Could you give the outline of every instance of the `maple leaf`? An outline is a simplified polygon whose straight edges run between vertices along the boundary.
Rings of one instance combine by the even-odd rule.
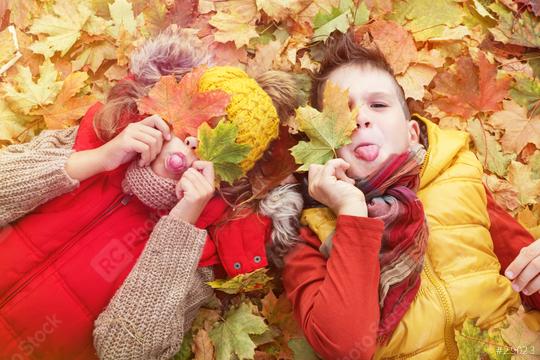
[[[472,119],[468,121],[468,127],[467,129],[471,136],[477,150],[477,155],[483,166],[493,173],[494,173],[502,177],[506,175],[508,166],[512,160],[516,158],[516,154],[503,154],[501,147],[494,136],[485,130],[481,122],[477,119]]]
[[[305,106],[297,109],[296,120],[300,130],[310,137],[310,142],[301,141],[290,150],[298,164],[303,164],[297,171],[307,171],[310,164],[324,164],[329,160],[335,157],[338,148],[351,142],[350,136],[356,128],[356,120],[358,109],[350,110],[348,102],[349,97],[348,90],[343,91],[331,82],[327,82],[324,89],[323,98],[323,113],[309,106]]]
[[[294,354],[293,359],[304,360],[316,360],[320,359],[312,348],[307,341],[303,338],[295,338],[297,339],[292,339],[288,342],[288,346],[290,347]]]
[[[30,49],[36,53],[42,54],[47,58],[52,57],[56,51],[60,51],[62,57],[68,52],[81,35],[81,30],[92,14],[92,11],[82,3],[78,4],[68,0],[57,0],[52,9],[55,15],[47,14],[36,20],[30,28],[29,32],[33,34],[48,34],[47,38],[36,42],[31,45]]]
[[[489,120],[495,127],[504,130],[504,134],[501,140],[502,145],[506,152],[520,153],[523,148],[529,143],[535,144],[537,148],[540,148],[540,114],[532,117],[527,117],[527,110],[512,101],[505,101],[503,104],[504,110],[493,114]]]
[[[88,66],[93,73],[96,73],[104,61],[116,59],[116,47],[108,41],[100,41],[92,42],[72,54],[77,57],[72,61],[73,71],[78,71]]]
[[[409,67],[404,74],[395,76],[397,81],[403,89],[406,98],[411,98],[417,100],[422,100],[426,92],[425,87],[430,84],[437,72],[433,67],[422,64],[416,64]]]
[[[215,128],[211,129],[208,124],[204,123],[199,127],[198,131],[199,145],[197,151],[201,159],[213,162],[215,171],[218,178],[231,184],[244,174],[239,164],[247,157],[251,148],[247,145],[240,145],[235,142],[238,130],[235,124],[220,121]]]
[[[526,107],[531,114],[531,115],[535,115],[536,113],[540,113],[540,79],[531,79],[523,75],[517,75],[516,78],[516,82],[510,91],[510,94],[513,100],[520,105]]]
[[[342,0],[339,7],[333,7],[330,12],[322,10],[317,14],[313,20],[314,33],[313,34],[313,40],[318,41],[324,41],[329,37],[332,32],[337,31],[344,33],[348,30],[351,24],[352,13],[350,8],[346,6],[343,6],[344,1]]]
[[[210,333],[210,337],[215,347],[217,360],[229,360],[234,353],[240,360],[253,358],[255,351],[255,345],[248,335],[253,334],[263,334],[268,328],[263,319],[259,316],[254,315],[251,310],[249,305],[242,303],[238,308],[230,310],[224,317],[225,320],[217,325]]]
[[[506,210],[511,212],[515,210],[520,207],[520,203],[517,198],[518,193],[515,187],[506,180],[500,179],[494,175],[484,175],[484,182],[489,190],[494,196],[498,204],[502,205]]]
[[[31,113],[34,115],[42,115],[46,124],[49,129],[59,129],[74,125],[76,121],[80,119],[86,112],[90,106],[94,104],[96,100],[94,96],[90,95],[75,97],[86,84],[85,83],[88,78],[88,74],[81,72],[73,72],[64,80],[63,85],[54,103]]]
[[[182,139],[188,135],[195,136],[199,125],[219,116],[226,115],[226,108],[230,100],[230,95],[221,90],[213,90],[206,92],[199,92],[199,81],[205,70],[205,67],[200,67],[184,75],[178,84],[174,76],[164,76],[153,86],[148,95],[141,99],[138,104],[138,108],[141,113],[152,114],[157,114],[172,125],[176,135]]]
[[[29,67],[17,66],[18,74],[13,79],[15,84],[7,83],[2,87],[6,95],[5,98],[11,109],[17,112],[28,115],[36,107],[51,104],[55,99],[62,86],[62,81],[57,81],[58,73],[51,61],[47,60],[40,66],[40,76],[36,82],[33,81]]]
[[[537,204],[532,207],[532,210],[527,207],[518,212],[516,219],[528,230],[535,239],[540,239],[540,205]]]
[[[436,1],[426,0],[406,0],[393,3],[393,11],[387,18],[399,23],[412,33],[414,38],[418,41],[425,41],[434,38],[442,38],[447,29],[456,27],[460,25],[465,14],[460,6],[454,0],[440,0]]]
[[[440,109],[450,114],[458,115],[464,118],[468,118],[474,115],[478,112],[495,111],[500,110],[501,106],[500,103],[507,95],[511,78],[497,79],[497,69],[496,65],[490,63],[482,52],[478,53],[478,66],[475,65],[470,57],[460,57],[456,62],[456,67],[455,72],[444,72],[437,74],[433,81],[435,85],[432,91],[440,97],[433,101]]]
[[[508,176],[509,182],[514,186],[518,193],[518,200],[521,205],[536,204],[538,196],[540,193],[540,180],[533,180],[531,176],[531,172],[528,166],[516,161],[512,161],[509,167]]]
[[[294,318],[292,306],[287,298],[285,293],[282,293],[278,299],[272,291],[269,291],[267,295],[261,300],[262,306],[261,314],[263,315],[270,325],[277,326],[281,331],[283,333],[284,339],[287,342],[294,337],[302,337],[302,332]]]
[[[2,49],[2,53],[0,55],[0,75],[7,71],[22,55],[19,51],[19,47],[17,39],[16,31],[14,26],[10,26],[0,32],[0,49]]]
[[[272,65],[276,57],[278,57],[282,49],[283,44],[278,40],[274,40],[266,44],[256,46],[256,54],[255,58],[248,60],[247,69],[247,74],[254,78],[263,73],[267,71],[272,69]]]
[[[461,359],[482,359],[487,358],[497,360],[510,360],[512,355],[510,351],[501,351],[497,349],[503,348],[505,349],[508,347],[501,335],[500,330],[494,331],[488,331],[480,328],[476,325],[476,321],[472,319],[466,319],[460,331],[455,330],[455,337]]]
[[[115,0],[109,7],[110,14],[113,24],[108,30],[109,34],[116,39],[118,38],[122,29],[126,31],[130,34],[134,34],[137,27],[137,23],[133,11],[132,4],[125,0]]]
[[[403,73],[406,70],[410,63],[415,61],[417,57],[417,50],[412,35],[405,29],[399,25],[391,21],[377,20],[369,25],[369,31],[373,38],[373,40],[392,68],[395,74]]]
[[[15,138],[20,134],[24,132],[25,128],[21,119],[16,113],[12,112],[4,100],[0,100],[0,144],[5,144],[7,145],[13,143]]]
[[[504,6],[496,2],[495,2],[488,7],[498,15],[499,20],[497,26],[489,29],[496,41],[529,47],[540,47],[540,22],[533,15],[526,11],[518,15],[515,14]]]
[[[237,48],[248,45],[250,40],[259,36],[256,30],[255,24],[257,13],[257,9],[254,1],[246,0],[229,1],[226,8],[222,8],[210,19],[209,24],[219,30],[214,34],[215,40],[224,43],[229,41],[233,41]]]
[[[220,279],[207,283],[210,287],[228,294],[233,294],[244,293],[261,290],[269,287],[269,283],[273,278],[267,275],[268,269],[266,268],[262,268],[246,274],[241,274],[229,279]]]
[[[539,2],[536,0],[517,0],[518,3],[521,3],[527,6],[530,6],[531,9],[536,16],[540,16],[540,2]]]

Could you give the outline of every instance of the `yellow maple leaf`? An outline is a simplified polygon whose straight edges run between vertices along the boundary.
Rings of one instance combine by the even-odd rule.
[[[396,76],[396,79],[403,89],[405,94],[406,98],[411,98],[417,100],[423,100],[426,91],[425,87],[431,82],[437,72],[433,67],[421,64],[416,64],[409,67],[404,74]]]
[[[522,107],[513,101],[503,101],[503,110],[493,114],[489,120],[497,128],[504,130],[504,134],[501,140],[502,146],[506,152],[513,152],[517,154],[530,142],[540,149],[540,115],[529,117],[526,108]]]
[[[36,20],[32,25],[29,32],[33,34],[45,34],[49,35],[45,39],[34,42],[30,47],[32,51],[39,54],[43,54],[47,58],[52,57],[56,51],[60,51],[62,57],[66,54],[80,37],[82,29],[92,14],[92,11],[82,3],[78,4],[68,0],[58,0],[52,8],[55,15],[51,14],[47,14]]]
[[[0,143],[11,144],[16,136],[21,133],[26,129],[22,124],[19,118],[8,106],[4,100],[0,100]]]
[[[14,26],[10,26],[0,32],[0,48],[2,51],[0,54],[0,75],[7,71],[22,55],[19,51],[19,48],[15,28]]]
[[[75,97],[85,85],[88,78],[88,74],[84,72],[73,72],[64,81],[63,86],[54,103],[44,108],[31,113],[37,115],[42,115],[48,129],[59,129],[74,125],[86,112],[90,106],[94,104],[96,100],[93,95],[88,95]]]
[[[256,0],[256,4],[258,9],[263,11],[270,17],[279,22],[286,19],[287,17],[295,15],[304,9],[312,1],[304,0]]]
[[[518,193],[517,197],[521,205],[533,204],[537,203],[538,196],[540,193],[540,180],[535,180],[531,178],[531,171],[528,166],[516,161],[512,161],[509,167],[508,176],[509,181],[516,189]]]
[[[96,41],[98,42],[93,42],[82,48],[80,53],[74,54],[76,57],[72,62],[74,72],[75,71],[81,70],[84,66],[88,65],[92,72],[96,73],[99,68],[105,60],[112,60],[116,59],[116,50],[115,46],[108,41]]]
[[[35,108],[44,106],[53,103],[62,86],[62,81],[57,81],[58,73],[51,61],[47,59],[40,67],[40,75],[36,82],[33,81],[32,75],[28,67],[18,66],[18,73],[14,78],[13,83],[7,83],[2,87],[6,95],[5,98],[11,108],[16,112],[27,115]]]
[[[227,5],[221,5],[219,8],[216,2],[217,13],[210,19],[209,24],[219,30],[214,35],[216,41],[224,43],[232,40],[237,48],[248,45],[250,40],[259,36],[256,30],[255,23],[257,16],[257,8],[254,0],[235,0],[227,2]]]

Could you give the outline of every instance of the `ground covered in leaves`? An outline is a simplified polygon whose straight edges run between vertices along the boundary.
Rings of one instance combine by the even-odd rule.
[[[170,24],[192,29],[213,53],[216,64],[240,66],[254,77],[270,69],[292,71],[302,86],[305,100],[309,89],[309,73],[317,69],[322,43],[331,32],[353,30],[358,41],[366,46],[377,46],[387,57],[407,97],[411,110],[430,118],[443,127],[465,130],[471,134],[471,145],[485,167],[485,182],[500,203],[538,238],[540,233],[540,4],[534,0],[316,0],[234,0],[230,1],[190,0],[0,0],[0,147],[27,141],[44,129],[59,129],[76,124],[91,104],[102,99],[113,84],[126,76],[129,54],[142,42]],[[246,279],[236,279],[233,283],[215,284],[229,290],[219,292],[212,306],[201,311],[177,358],[218,359],[238,358],[275,359],[313,359],[315,355],[301,336],[290,314],[290,307],[279,289],[279,282],[260,272]],[[456,337],[465,358],[508,358],[513,354],[498,354],[491,348],[469,339],[485,338],[487,344],[502,342],[517,344],[516,335],[484,333],[470,321]],[[311,162],[313,142],[324,145],[315,162],[333,157],[333,150],[343,144],[342,137],[310,137],[310,141],[297,144],[292,154],[303,164]],[[323,121],[326,116],[305,106],[290,123],[308,134],[313,121]],[[258,177],[254,192],[264,193],[273,184]],[[329,126],[346,133],[349,126],[338,117]],[[293,145],[286,140],[280,151]],[[139,105],[149,107],[156,105],[150,101]],[[540,350],[537,338],[530,341]],[[163,79],[162,88],[172,85]],[[224,134],[234,130],[219,128]]]

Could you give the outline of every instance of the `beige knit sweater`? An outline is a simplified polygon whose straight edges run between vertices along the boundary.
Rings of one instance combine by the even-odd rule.
[[[189,329],[198,309],[212,295],[212,290],[204,283],[213,279],[211,268],[197,268],[204,244],[206,232],[179,220],[165,215],[156,225],[139,259],[121,287],[95,322],[94,343],[98,356],[102,359],[170,359],[179,349],[185,332]],[[78,127],[63,130],[45,131],[28,143],[10,146],[0,151],[0,227],[6,226],[49,200],[75,189],[79,183],[69,177],[64,168],[67,160],[71,153]]]

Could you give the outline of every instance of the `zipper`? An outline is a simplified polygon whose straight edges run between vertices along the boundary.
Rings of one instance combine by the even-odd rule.
[[[424,267],[426,276],[434,286],[439,299],[443,307],[445,319],[444,342],[450,359],[458,359],[459,351],[455,342],[454,325],[454,311],[448,294],[441,280],[437,277],[427,256],[424,257],[425,263]]]
[[[26,280],[22,281],[19,285],[14,285],[13,289],[0,301],[0,308],[2,308],[15,296],[31,282],[35,278],[46,270],[50,265],[58,260],[61,256],[75,245],[79,239],[85,235],[98,224],[107,216],[114,212],[118,207],[127,205],[133,195],[125,194],[119,194],[107,208],[106,210],[93,219],[87,224],[69,241],[65,244],[29,275]]]

